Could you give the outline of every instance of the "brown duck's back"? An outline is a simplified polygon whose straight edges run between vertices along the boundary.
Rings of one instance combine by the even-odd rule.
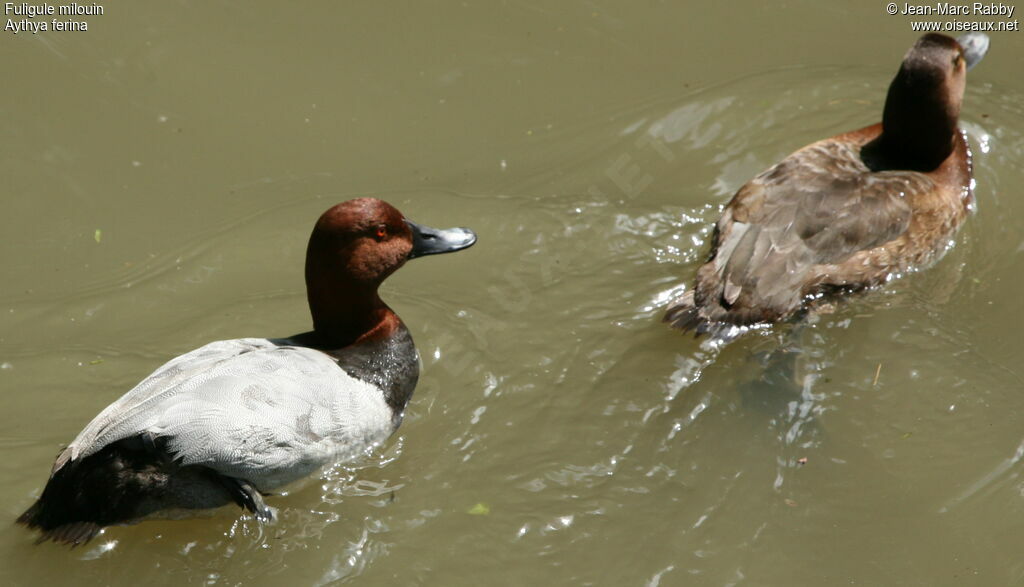
[[[745,184],[730,201],[715,228],[709,261],[698,270],[696,288],[671,304],[665,319],[677,327],[718,334],[733,327],[783,319],[798,311],[808,296],[867,287],[883,282],[890,274],[929,262],[941,252],[965,216],[972,200],[970,185],[970,158],[965,138],[958,132],[953,153],[935,171],[871,171],[860,158],[861,147],[878,137],[882,126],[878,124],[813,143],[792,154]]]

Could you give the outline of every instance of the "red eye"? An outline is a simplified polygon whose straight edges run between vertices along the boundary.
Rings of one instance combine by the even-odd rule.
[[[379,227],[376,231],[376,236],[379,240],[384,238],[387,234],[386,228],[384,227]]]

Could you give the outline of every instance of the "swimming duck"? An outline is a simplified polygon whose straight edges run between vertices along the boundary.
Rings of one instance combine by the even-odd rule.
[[[981,60],[988,48],[988,36],[973,32],[958,39],[939,34],[925,34],[909,49],[888,91],[881,123],[812,143],[756,176],[735,194],[715,227],[709,260],[698,269],[695,287],[671,303],[663,319],[674,327],[728,341],[749,326],[783,320],[805,309],[812,299],[881,284],[891,276],[934,260],[944,249],[973,203],[970,151],[966,139],[957,126],[967,70]]]
[[[378,295],[379,284],[411,258],[466,249],[477,241],[474,232],[463,228],[439,230],[412,223],[387,202],[363,197],[338,204],[321,215],[312,232],[306,254],[305,277],[314,330],[284,339],[246,338],[213,342],[169,361],[104,410],[59,454],[40,498],[16,521],[42,532],[40,539],[76,545],[92,539],[104,526],[135,521],[162,510],[212,508],[234,502],[265,522],[273,518],[273,509],[262,500],[265,493],[312,474],[326,464],[351,458],[386,440],[399,425],[418,378],[419,357],[408,329]]]

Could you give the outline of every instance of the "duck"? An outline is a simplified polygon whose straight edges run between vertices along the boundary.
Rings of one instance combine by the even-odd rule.
[[[844,294],[876,286],[907,271],[927,266],[942,254],[973,205],[972,161],[968,143],[958,124],[967,71],[979,62],[988,50],[989,38],[982,33],[970,33],[957,39],[932,32],[919,38],[905,55],[889,87],[880,123],[820,140],[796,151],[741,186],[726,206],[712,233],[710,257],[697,271],[695,285],[669,304],[662,320],[675,328],[727,342],[753,328],[806,315],[809,310]]]
[[[435,229],[412,222],[386,201],[361,197],[336,204],[320,216],[309,238],[305,262],[306,291],[313,329],[284,339],[244,338],[213,342],[168,361],[97,415],[57,457],[41,495],[16,521],[39,532],[38,542],[52,541],[73,546],[90,541],[106,526],[131,523],[165,512],[209,509],[237,503],[262,523],[274,519],[274,509],[263,500],[271,491],[311,475],[326,465],[350,460],[383,443],[398,429],[419,377],[419,356],[407,326],[377,293],[382,282],[412,258],[463,250],[476,243],[476,234],[467,228]]]

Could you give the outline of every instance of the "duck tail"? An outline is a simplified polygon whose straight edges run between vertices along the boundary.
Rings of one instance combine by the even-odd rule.
[[[69,545],[73,547],[88,542],[98,534],[104,525],[94,519],[83,519],[79,512],[72,495],[74,488],[69,486],[65,475],[61,475],[62,469],[51,478],[39,499],[16,519],[16,523],[41,532],[36,544],[48,541]]]
[[[95,522],[87,521],[77,521],[54,525],[47,519],[45,506],[41,499],[35,502],[30,508],[17,518],[16,523],[41,532],[35,544],[40,544],[47,541],[52,541],[59,544],[65,544],[74,547],[89,541],[99,533],[103,526]]]
[[[218,507],[233,502],[250,511],[262,522],[274,519],[274,510],[263,502],[261,491],[247,481],[225,476],[205,466],[181,466],[167,450],[163,441],[137,436],[117,441],[82,459],[63,462],[58,458],[58,466],[51,476],[37,501],[16,519],[16,523],[41,532],[37,544],[48,541],[75,546],[86,543],[98,535],[105,526],[136,522],[161,509],[201,509]]]
[[[694,292],[690,290],[672,302],[666,311],[663,321],[672,327],[687,332],[693,332],[696,338],[706,334],[714,341],[721,343],[729,343],[748,330],[755,321],[749,321],[739,320],[735,323],[728,320],[717,320],[707,316],[707,312],[698,307],[694,299]],[[716,313],[727,318],[730,317],[723,307]]]
[[[710,322],[702,316],[694,301],[694,293],[692,290],[686,292],[670,304],[663,318],[663,322],[668,323],[671,327],[687,332],[693,331],[698,336],[707,331]]]
[[[84,458],[61,463],[53,472],[37,501],[16,519],[17,523],[42,532],[37,544],[48,541],[75,546],[86,543],[93,538],[106,526],[130,521],[138,517],[140,502],[153,495],[163,476],[142,451],[134,450],[123,440],[107,446],[95,453]]]

